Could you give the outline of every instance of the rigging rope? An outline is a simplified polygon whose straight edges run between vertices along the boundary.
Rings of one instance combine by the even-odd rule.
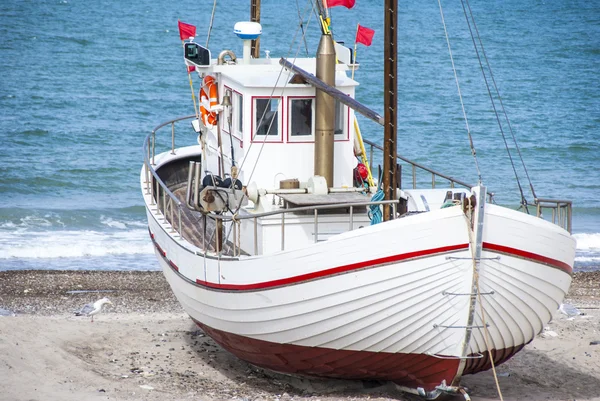
[[[368,215],[371,221],[371,226],[382,222],[383,218],[380,204],[376,204],[374,205],[370,205]],[[384,191],[380,188],[373,196],[371,199],[371,202],[378,202],[382,201],[385,197]]]
[[[268,137],[269,132],[271,131],[272,125],[277,114],[273,114],[263,141],[261,143],[261,147],[252,170],[246,182],[250,182],[251,179],[255,171],[258,161],[263,150]],[[270,95],[268,99],[272,99],[278,83],[285,69],[282,65],[279,73]],[[287,54],[285,59],[288,59],[292,51],[295,40],[300,29],[299,25],[295,32]],[[260,127],[263,121],[267,111],[267,108],[265,108],[257,125],[257,127]],[[249,154],[250,150],[255,142],[252,140],[248,148],[247,154]],[[245,156],[240,167],[240,171],[241,171],[247,159]],[[289,82],[287,79],[281,91],[283,93]],[[298,48],[294,56],[294,60],[296,59],[300,50],[300,45]],[[309,25],[311,18],[309,18],[307,22],[307,29]],[[307,3],[308,4],[312,3],[312,0],[308,0]],[[288,74],[291,75],[291,72]]]
[[[250,182],[258,164],[258,161],[263,150],[274,121],[277,114],[273,114],[269,123],[269,125],[263,139],[255,162],[251,172],[246,182]],[[295,32],[286,56],[286,59],[288,59],[292,51],[298,33],[302,25],[299,25]],[[279,73],[270,95],[268,99],[272,99],[276,89],[277,89],[277,85],[285,69],[282,65]],[[306,27],[307,29],[311,21],[310,12],[314,11],[315,5],[311,0],[307,0],[307,5],[304,12],[305,15],[311,3],[312,5],[307,22]],[[239,171],[241,172],[252,147],[255,142],[251,141],[245,156],[242,161],[239,167]],[[265,117],[268,108],[266,106],[257,125],[257,128],[261,126]],[[242,202],[240,202],[233,214],[237,214],[242,206]],[[297,58],[300,51],[300,46],[299,44],[294,56],[294,60]],[[232,231],[232,226],[225,237],[227,242]],[[287,79],[281,91],[283,93],[289,81]],[[247,197],[245,191],[243,197]]]
[[[304,29],[303,23],[304,21],[300,11],[300,7],[298,1],[299,0],[296,0],[297,11],[299,19],[299,24],[302,31],[302,36],[304,41],[305,49],[307,57],[309,56],[308,49],[308,47],[306,39],[306,33]]]
[[[470,145],[471,152],[474,159],[478,176],[478,180],[481,185],[482,182],[481,172],[480,170],[472,137],[466,113],[462,95],[455,65],[452,52],[444,16],[441,0],[438,0],[441,18],[444,30],[454,75],[463,114],[465,122]]]
[[[477,301],[479,304],[481,312],[481,323],[483,327],[484,337],[484,341],[488,354],[497,390],[501,401],[503,401],[503,398],[498,378],[492,353],[490,345],[488,325],[486,321],[484,309],[481,296],[481,292],[479,280],[479,271],[478,262],[476,256],[476,242],[473,236],[473,208],[469,207],[465,215],[465,220],[467,224],[467,230],[469,238],[473,271],[473,278],[476,288]],[[469,199],[469,206],[471,205],[470,198]]]
[[[519,147],[513,130],[501,97],[486,53],[474,18],[469,2],[467,0],[466,2],[477,36],[489,73],[502,110],[514,143],[516,148],[527,178],[534,199],[537,198],[534,188],[529,175]]]
[[[469,19],[465,7],[464,0],[461,0],[461,3],[471,38],[473,42],[474,48],[482,73],[495,116],[498,123],[502,138],[509,157],[521,196],[521,202],[528,214],[527,201],[524,194],[516,169],[501,122],[499,116],[489,84],[481,59]],[[479,42],[481,40],[478,35]],[[472,13],[470,17],[473,17]]]
[[[209,41],[213,25],[214,18],[216,9],[216,6],[217,0],[214,0],[212,12],[210,21],[209,28],[207,36],[206,44],[206,48],[208,48],[209,44]]]

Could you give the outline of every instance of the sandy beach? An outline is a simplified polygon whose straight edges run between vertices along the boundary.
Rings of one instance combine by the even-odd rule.
[[[0,400],[240,400],[415,400],[419,398],[396,391],[392,384],[355,381],[324,380],[292,377],[263,370],[241,361],[222,349],[198,329],[181,309],[160,272],[13,271],[0,273]],[[497,369],[503,400],[600,400],[600,272],[575,274],[572,287],[566,302],[578,308],[584,314],[573,318],[557,312],[545,331],[515,357]],[[493,375],[489,372],[463,377],[462,385],[468,387],[473,400],[499,400]],[[113,302],[91,323],[89,318],[73,316],[74,310],[105,296]]]

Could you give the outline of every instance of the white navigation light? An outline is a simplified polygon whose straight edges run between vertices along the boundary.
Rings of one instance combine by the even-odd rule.
[[[256,22],[244,21],[238,22],[234,25],[234,33],[240,38],[244,40],[255,40],[260,36],[262,32],[262,28],[260,24]]]

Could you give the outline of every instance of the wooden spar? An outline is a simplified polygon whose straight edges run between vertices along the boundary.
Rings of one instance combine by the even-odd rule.
[[[395,200],[396,185],[397,135],[397,8],[398,10],[397,0],[385,0],[384,51],[384,114],[385,120],[384,129],[383,180],[384,200]],[[386,221],[393,217],[389,203],[383,206],[383,220]]]
[[[284,58],[281,58],[279,62],[282,66],[300,76],[309,84],[325,92],[342,103],[369,119],[383,126],[384,124],[384,117],[337,89],[327,84],[312,74],[298,67]]]
[[[261,0],[251,0],[250,11],[250,21],[260,23],[261,5]],[[259,37],[251,41],[251,53],[252,57],[256,59],[260,58],[260,37]]]

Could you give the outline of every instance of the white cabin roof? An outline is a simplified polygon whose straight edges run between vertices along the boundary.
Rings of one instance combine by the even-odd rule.
[[[285,70],[281,72],[282,67],[279,63],[279,58],[272,58],[268,59],[262,58],[260,59],[251,59],[249,64],[240,63],[233,65],[224,64],[219,66],[216,60],[213,59],[212,72],[221,73],[229,80],[233,81],[246,88],[271,88],[275,87],[279,88],[288,87],[288,88],[309,86],[304,84],[295,84],[287,83],[295,73]],[[336,68],[335,87],[351,87],[358,86],[359,83],[348,77],[346,72],[350,69],[344,64],[337,64]],[[316,58],[302,58],[296,60],[296,65],[310,73],[316,74]],[[237,62],[242,62],[239,58]]]

